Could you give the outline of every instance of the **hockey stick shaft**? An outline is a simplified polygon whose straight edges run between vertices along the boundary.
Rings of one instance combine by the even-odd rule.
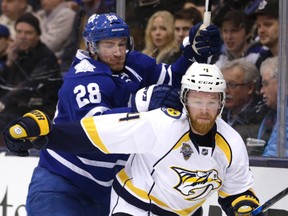
[[[266,211],[266,210],[288,194],[288,186],[287,188],[283,190],[264,203],[264,204],[260,206],[254,210],[252,212],[252,216],[256,216],[262,212]]]
[[[209,0],[205,0],[205,11],[203,17],[203,23],[205,27],[209,26],[211,21],[211,5],[209,4]]]

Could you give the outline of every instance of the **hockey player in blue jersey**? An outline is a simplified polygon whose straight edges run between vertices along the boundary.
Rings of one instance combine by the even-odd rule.
[[[79,49],[69,71],[64,75],[64,82],[59,92],[59,100],[54,120],[55,124],[79,120],[82,118],[107,113],[111,108],[127,106],[132,93],[143,87],[153,84],[168,84],[179,88],[181,78],[188,67],[195,61],[207,61],[207,57],[218,52],[220,45],[220,37],[216,26],[210,26],[200,32],[200,36],[194,38],[201,24],[190,30],[190,44],[184,48],[184,54],[173,65],[157,64],[155,60],[139,52],[127,49],[130,36],[128,27],[122,19],[114,14],[95,14],[90,17],[83,33],[83,37],[87,44],[87,52]],[[80,216],[99,215],[103,216],[108,215],[111,186],[116,173],[123,167],[128,157],[128,154],[114,155],[85,153],[71,154],[48,149],[41,150],[39,164],[35,169],[31,181],[27,198],[26,208],[29,216],[36,215],[50,216],[61,215],[75,215]],[[191,48],[191,43],[196,43],[198,54]],[[27,154],[26,150],[19,153]]]
[[[35,111],[16,121],[7,131],[7,138],[20,143],[31,136],[38,136],[36,128],[40,129],[43,135],[49,134],[38,138],[49,141],[46,147],[69,152],[80,152],[84,151],[93,152],[101,151],[107,154],[116,153],[135,153],[129,157],[124,168],[117,174],[113,184],[111,200],[111,216],[136,216],[140,215],[163,216],[174,216],[178,215],[201,216],[201,206],[211,194],[217,193],[219,197],[218,201],[222,208],[228,216],[250,216],[252,210],[259,206],[259,201],[253,190],[253,177],[249,165],[249,160],[246,148],[242,138],[236,131],[220,118],[225,102],[225,92],[226,84],[221,72],[215,65],[194,63],[187,71],[182,80],[180,99],[184,107],[182,113],[171,108],[164,107],[149,112],[113,114],[83,118],[79,123],[61,124],[51,126],[49,121],[41,111]],[[81,139],[82,143],[76,142]]]

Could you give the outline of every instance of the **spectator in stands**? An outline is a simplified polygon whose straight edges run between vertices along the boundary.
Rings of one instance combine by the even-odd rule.
[[[278,67],[278,58],[277,56],[275,57],[271,57],[262,62],[260,69],[260,73],[262,78],[262,84],[261,93],[267,106],[268,106],[275,111],[274,114],[274,119],[275,123],[270,137],[264,150],[263,156],[278,157],[277,150],[278,131],[279,123],[276,121],[277,117],[277,113],[276,115],[277,107],[277,97],[278,85],[277,81],[279,68]],[[288,136],[288,114],[286,117],[286,127],[284,127],[286,130],[287,135]],[[288,157],[288,137],[287,137],[286,138],[286,157]]]
[[[4,25],[0,24],[0,74],[3,69],[5,65],[7,58],[7,50],[10,40],[10,32],[8,28]],[[1,78],[0,76],[0,84],[3,84]]]
[[[7,52],[7,60],[3,69],[0,74],[0,75],[6,84],[6,88],[0,90],[0,129],[2,129],[11,119],[21,115],[34,108],[42,108],[48,111],[49,115],[55,112],[55,105],[57,101],[57,94],[58,90],[53,86],[45,86],[48,78],[57,76],[59,72],[59,66],[57,63],[57,59],[51,50],[46,47],[40,40],[41,31],[38,19],[30,13],[27,13],[18,18],[15,24],[16,36],[14,42],[9,44]],[[46,100],[48,96],[55,97],[55,101]],[[46,88],[47,92],[43,92]]]
[[[38,11],[37,14],[39,16],[40,22],[41,32],[42,30],[41,41],[50,49],[51,49],[59,60],[64,51],[66,46],[69,44],[71,36],[73,26],[73,22],[75,17],[76,12],[67,6],[65,0],[42,0],[41,2],[42,10]]]
[[[254,22],[245,15],[243,11],[239,10],[233,10],[227,12],[224,16],[222,20],[218,25],[219,25],[221,29],[221,33],[223,41],[223,51],[220,55],[213,58],[216,65],[220,68],[227,64],[231,60],[240,58],[244,58],[253,63],[257,63],[256,62],[260,55],[260,51],[262,46],[260,43],[255,43],[251,41],[252,37],[252,29]]]
[[[27,2],[27,0],[2,0],[1,6],[2,14],[0,17],[0,24],[6,25],[9,29],[10,30],[11,38],[14,39],[15,37],[15,30],[14,26],[15,22],[19,17],[25,13],[29,12],[33,12],[32,8]]]
[[[180,47],[182,44],[183,39],[187,36],[189,36],[189,32],[190,28],[196,25],[197,23],[202,21],[202,16],[200,12],[200,11],[195,8],[190,8],[186,9],[183,9],[179,11],[177,11],[174,15],[174,20],[175,36],[178,46]]]
[[[261,121],[265,114],[263,109],[261,113],[257,113],[257,105],[262,98],[257,93],[257,88],[260,77],[259,71],[254,64],[242,58],[227,63],[221,70],[225,79],[227,88],[226,89],[226,94],[225,107],[222,116],[225,121],[236,130],[237,130],[242,137],[246,143],[247,138],[257,138],[257,134]]]
[[[145,47],[142,52],[152,57],[156,58],[157,63],[164,63],[171,64],[177,59],[179,50],[180,50],[177,44],[175,39],[174,28],[174,17],[170,12],[166,11],[158,11],[152,15],[149,19],[145,31]]]
[[[259,69],[261,64],[266,58],[276,56],[278,55],[278,39],[279,19],[278,21],[279,15],[279,1],[277,0],[266,0],[259,4],[257,11],[253,14],[250,16],[256,19],[257,32],[259,39],[260,43],[263,45],[263,49],[261,52],[261,57],[257,60],[256,64]],[[264,3],[267,2],[267,4]]]

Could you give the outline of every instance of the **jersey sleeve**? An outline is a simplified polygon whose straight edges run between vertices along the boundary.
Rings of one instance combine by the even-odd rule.
[[[225,179],[224,183],[219,191],[219,197],[218,201],[222,208],[226,213],[228,215],[234,215],[233,207],[246,202],[250,203],[255,206],[259,206],[259,201],[253,190],[253,186],[254,182],[252,173],[249,166],[249,159],[247,151],[243,140],[239,134],[234,129],[227,125],[227,126],[223,128],[223,133],[225,138],[229,144],[231,151],[231,162],[227,168],[226,167]]]
[[[185,73],[188,67],[193,63],[186,59],[182,56],[177,59],[172,65],[165,64],[163,63],[157,64],[155,58],[150,57],[146,55],[136,51],[132,51],[127,54],[126,66],[141,74],[142,79],[142,83],[141,87],[143,87],[154,84],[167,84],[172,85],[177,88],[180,88],[180,85],[182,77]],[[141,62],[141,64],[138,63]]]
[[[118,113],[106,115],[83,118],[81,122],[67,123],[59,123],[54,125],[52,130],[48,137],[49,138],[49,142],[46,148],[72,153],[95,152],[99,152],[99,150],[105,153],[142,153],[151,151],[155,145],[157,139],[157,135],[154,131],[153,123],[154,115],[147,115],[147,113]],[[61,143],[61,145],[57,145],[57,143]]]

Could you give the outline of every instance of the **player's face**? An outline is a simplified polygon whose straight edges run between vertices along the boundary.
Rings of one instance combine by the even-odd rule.
[[[236,27],[233,22],[228,21],[224,21],[222,25],[221,31],[224,43],[228,51],[232,53],[235,57],[239,57],[244,51],[246,48],[247,43],[246,42],[247,37],[246,34],[244,27]]]
[[[189,31],[190,29],[193,25],[191,21],[182,19],[176,19],[174,25],[175,23],[175,37],[178,45],[180,46],[182,44],[183,40],[186,36],[189,36]]]
[[[266,46],[269,48],[273,47],[278,45],[278,32],[279,24],[278,20],[265,16],[258,15],[257,18],[256,22],[257,26],[257,31],[261,44]]]
[[[112,39],[100,40],[98,50],[97,52],[100,60],[108,65],[111,69],[113,71],[117,72],[123,70],[125,62],[126,56],[126,50],[127,42],[126,38],[116,38]]]
[[[33,26],[27,23],[23,22],[19,22],[16,26],[15,28],[16,30],[16,45],[18,49],[22,51],[26,51],[36,46],[39,41],[39,34],[38,34]]]
[[[203,135],[208,133],[212,128],[215,122],[216,117],[219,113],[220,105],[220,94],[218,93],[199,92],[190,90],[187,96],[187,99],[186,108],[189,114],[190,119],[192,128],[192,130],[194,133]]]

